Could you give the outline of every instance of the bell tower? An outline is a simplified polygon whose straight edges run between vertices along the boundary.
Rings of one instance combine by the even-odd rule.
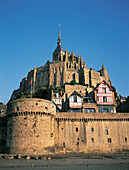
[[[62,42],[61,44],[61,38],[60,27],[60,23],[59,26],[59,30],[58,39],[57,46],[53,54],[53,61],[63,61],[63,57],[65,54],[65,53],[62,46],[61,47]]]

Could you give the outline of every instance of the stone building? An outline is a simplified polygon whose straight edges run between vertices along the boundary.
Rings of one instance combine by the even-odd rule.
[[[60,102],[60,111],[80,112],[93,113],[97,112],[102,113],[106,113],[104,112],[111,113],[116,112],[116,106],[114,90],[111,87],[104,79],[101,83],[97,84],[96,88],[90,88],[86,86],[80,85],[65,85],[65,91],[63,95],[61,96],[60,94],[56,93],[56,95],[52,95],[52,99],[51,100],[56,104]]]
[[[16,99],[21,93],[25,92],[29,92],[31,91],[31,87],[30,82],[32,78],[33,82],[32,80],[32,88],[34,93],[38,88],[39,88],[43,86],[46,87],[57,87],[61,86],[62,87],[65,83],[69,83],[74,80],[78,83],[82,85],[87,85],[87,86],[92,88],[96,87],[96,84],[102,82],[100,81],[104,80],[109,84],[111,85],[111,81],[109,77],[109,75],[103,63],[102,65],[102,69],[98,71],[95,70],[91,68],[87,68],[86,62],[84,61],[83,63],[83,58],[77,54],[77,55],[73,53],[73,51],[69,53],[66,47],[65,51],[64,52],[61,41],[60,28],[59,30],[59,34],[58,39],[57,46],[53,53],[53,59],[51,63],[48,59],[45,65],[40,67],[36,67],[28,73],[27,77],[22,79],[19,89],[15,90],[12,95],[10,99]]]

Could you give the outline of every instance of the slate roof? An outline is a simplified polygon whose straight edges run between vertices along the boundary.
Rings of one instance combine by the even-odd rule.
[[[63,48],[59,43],[54,52],[55,53],[63,51],[64,52]]]

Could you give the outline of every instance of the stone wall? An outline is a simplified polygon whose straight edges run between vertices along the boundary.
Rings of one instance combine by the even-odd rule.
[[[18,99],[20,100],[13,101],[8,104],[8,110],[7,117],[8,115],[7,123],[7,127],[6,148],[6,152],[11,153],[32,154],[43,154],[48,153],[53,151],[54,141],[54,119],[56,111],[55,109],[55,105],[51,102],[46,100],[38,99]]]
[[[59,147],[57,147],[57,152],[60,152],[64,150],[68,152],[78,152],[93,153],[114,152],[124,150],[129,150],[129,135],[128,131],[129,125],[129,114],[107,114],[101,113],[103,114],[92,113],[88,114],[76,113],[57,113],[56,119],[55,122],[55,133],[57,134],[55,137],[55,145]]]
[[[66,97],[68,97],[75,91],[79,93],[80,95],[85,96],[86,96],[87,86],[79,85],[67,85],[66,83],[65,88],[65,94],[66,92],[68,96]]]
[[[6,153],[37,154],[59,153],[62,152],[73,152],[96,153],[113,152],[125,150],[129,150],[129,135],[128,131],[129,127],[129,113],[80,113],[62,112],[56,113],[56,109],[54,104],[50,101],[45,100],[41,99],[20,99],[8,102],[7,121],[7,132],[6,129],[6,116],[1,118],[0,119],[0,139],[1,145],[0,152],[5,152],[4,145],[5,141],[1,141],[6,139]]]
[[[62,86],[63,85],[65,80],[64,76],[65,72],[65,63],[63,61],[60,61],[56,62],[52,62],[50,65],[49,70],[50,74],[49,81],[49,86],[58,87],[58,86]]]
[[[5,148],[6,136],[6,132],[7,128],[6,130],[7,125],[6,127],[7,124],[6,119],[7,121],[6,116],[7,115],[0,115],[0,153],[5,153]]]

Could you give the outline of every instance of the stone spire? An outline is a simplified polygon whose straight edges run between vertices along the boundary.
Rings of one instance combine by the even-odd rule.
[[[82,69],[83,67],[83,61],[82,56],[81,54],[80,65]]]
[[[83,64],[82,54],[81,56],[81,61]]]
[[[65,54],[63,49],[61,45],[62,44],[61,41],[60,26],[60,23],[59,25],[59,32],[58,39],[57,46],[53,54],[53,61],[62,61],[63,57],[64,53]]]
[[[102,70],[105,70],[105,67],[103,62],[102,65]]]
[[[83,67],[86,68],[86,62],[84,60],[84,64]]]
[[[66,51],[67,54],[67,46],[65,51]]]
[[[79,53],[77,54],[78,62],[78,64],[80,60],[79,57]]]
[[[66,57],[65,59],[67,62],[68,58],[67,46],[65,52],[65,57]]]
[[[58,40],[57,44],[60,45],[61,45],[61,40],[60,27],[60,23],[59,26],[59,31]]]
[[[104,65],[104,63],[102,63],[102,76],[106,76],[107,71]]]

